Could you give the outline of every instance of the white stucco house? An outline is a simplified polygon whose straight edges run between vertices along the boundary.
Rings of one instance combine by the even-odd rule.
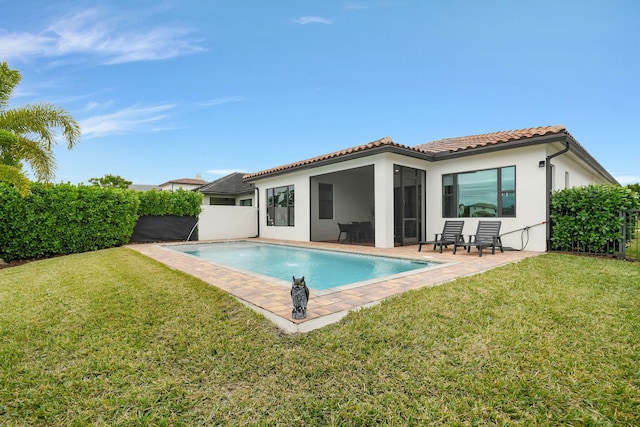
[[[179,189],[186,190],[193,190],[207,183],[199,175],[195,178],[186,178],[174,179],[166,182],[158,186],[159,189],[165,191],[175,191]]]
[[[230,206],[253,206],[255,194],[254,187],[251,183],[245,182],[243,178],[245,174],[240,172],[234,172],[218,179],[195,188],[193,191],[197,191],[203,193],[203,205]]]
[[[373,225],[375,246],[383,248],[414,244],[440,233],[446,219],[457,218],[465,220],[464,234],[474,234],[478,220],[489,218],[502,221],[501,235],[504,246],[520,250],[526,240],[526,250],[545,251],[550,237],[549,216],[549,196],[554,190],[591,184],[617,184],[616,180],[589,154],[563,126],[549,126],[445,139],[415,146],[401,145],[387,137],[362,145],[245,175],[243,180],[255,186],[258,217],[258,233],[259,237],[299,241],[335,241],[339,235],[338,223],[370,221]]]

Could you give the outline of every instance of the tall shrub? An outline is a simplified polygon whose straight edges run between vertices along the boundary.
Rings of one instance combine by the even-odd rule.
[[[560,190],[554,193],[551,198],[552,248],[558,250],[575,250],[596,253],[610,253],[616,250],[617,244],[621,237],[623,219],[620,215],[621,212],[639,208],[640,202],[638,195],[629,189],[617,186],[599,185],[591,185]]]
[[[145,216],[164,216],[168,215],[181,216],[190,216],[197,217],[200,213],[202,209],[203,194],[201,193],[179,189],[175,191],[165,191],[155,190],[144,192],[139,192],[140,205],[138,213],[140,217]]]
[[[136,193],[128,190],[110,189],[84,185],[76,186],[70,184],[48,185],[33,182],[30,194],[25,198],[21,197],[13,187],[0,183],[0,257],[6,261],[17,259],[29,259],[89,251],[111,247],[127,243],[132,233],[136,222],[139,203]]]

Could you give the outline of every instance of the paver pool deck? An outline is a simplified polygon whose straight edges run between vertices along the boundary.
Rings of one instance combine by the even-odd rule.
[[[321,242],[295,242],[256,238],[241,240],[350,252],[372,255],[397,257],[442,263],[432,269],[414,273],[407,273],[401,276],[358,286],[319,292],[311,289],[306,319],[292,320],[290,289],[281,282],[227,268],[196,257],[168,249],[164,244],[136,244],[129,247],[170,267],[198,278],[232,295],[249,307],[262,314],[288,333],[307,332],[338,321],[353,310],[374,305],[388,298],[410,290],[439,285],[461,277],[475,274],[541,254],[540,252],[513,251],[498,252],[494,255],[485,249],[481,258],[475,248],[469,253],[460,249],[454,256],[451,249],[445,249],[442,254],[432,250],[432,245],[424,245],[420,253],[417,245],[405,246],[385,249],[368,246]],[[305,272],[293,272],[298,277]],[[208,242],[193,242],[197,244]]]

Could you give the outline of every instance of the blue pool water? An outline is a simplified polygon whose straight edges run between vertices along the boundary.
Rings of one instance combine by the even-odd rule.
[[[355,254],[317,249],[241,241],[237,242],[178,245],[168,245],[167,248],[199,257],[212,262],[233,268],[260,274],[291,282],[292,276],[304,276],[308,287],[318,290],[324,290],[345,285],[403,273],[432,266],[433,263],[403,259]]]

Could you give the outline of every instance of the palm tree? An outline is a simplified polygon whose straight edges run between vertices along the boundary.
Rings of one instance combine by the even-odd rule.
[[[18,139],[14,134],[3,129],[0,129],[0,182],[5,182],[14,186],[23,197],[28,194],[30,186],[30,182],[26,176],[22,171],[20,164],[15,161],[15,157],[10,154],[11,150],[19,145]]]
[[[57,143],[57,135],[56,130],[61,129],[63,138],[67,143],[68,149],[72,149],[78,141],[81,134],[80,127],[70,114],[60,107],[50,103],[45,102],[17,107],[12,109],[8,108],[10,98],[14,89],[22,79],[20,71],[10,69],[6,62],[1,62],[0,67],[0,181],[5,181],[17,187],[24,195],[28,188],[28,179],[23,169],[25,163],[29,165],[38,181],[49,182],[55,178],[55,159],[52,149]]]

